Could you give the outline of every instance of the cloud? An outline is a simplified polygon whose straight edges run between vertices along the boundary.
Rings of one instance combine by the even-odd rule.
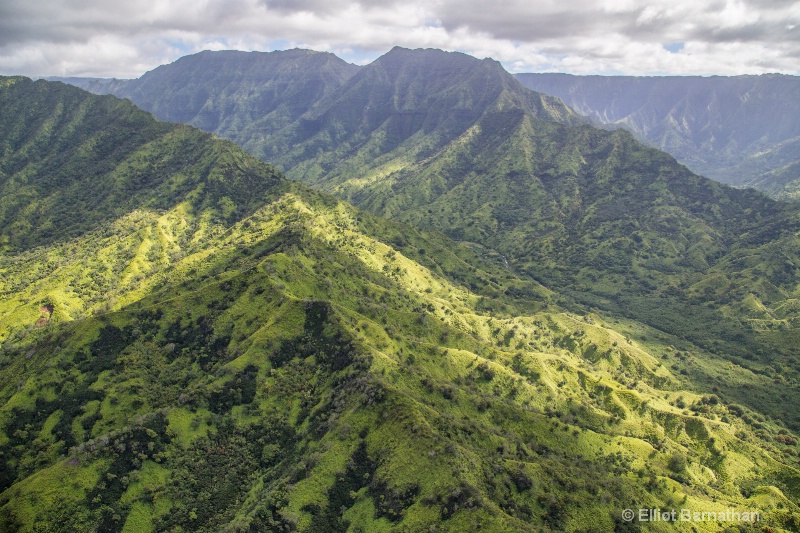
[[[268,50],[298,46],[334,52],[350,62],[365,63],[395,46],[441,48],[499,60],[511,71],[557,71],[606,74],[730,74],[777,72],[800,74],[800,3],[777,0],[650,0],[647,4],[634,0],[505,0],[491,5],[475,0],[137,0],[111,4],[104,0],[5,0],[0,6],[0,72],[5,74],[137,77],[147,70],[202,49]]]

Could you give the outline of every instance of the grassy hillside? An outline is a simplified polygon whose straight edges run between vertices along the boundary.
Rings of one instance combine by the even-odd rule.
[[[773,372],[794,383],[800,370],[796,364],[797,218],[796,209],[772,201],[757,192],[734,190],[691,173],[665,153],[645,147],[624,131],[607,132],[584,124],[560,102],[525,90],[495,62],[432,50],[396,49],[365,67],[303,117],[277,134],[274,155],[292,176],[378,214],[445,233],[524,276],[542,283],[566,298],[562,303],[574,301],[636,320],[678,336],[760,372]],[[786,410],[782,400],[774,402],[770,412],[779,417]],[[800,428],[800,419],[790,414],[791,424]]]
[[[800,525],[797,435],[778,418],[732,399],[738,389],[757,395],[774,387],[773,378],[737,365],[688,342],[634,322],[613,320],[596,313],[566,311],[555,303],[558,295],[443,237],[375,217],[331,197],[281,179],[271,168],[226,144],[196,132],[206,147],[137,190],[144,200],[62,236],[58,231],[34,246],[22,241],[3,251],[0,371],[0,530],[19,531],[265,531],[393,531],[448,530],[523,531],[718,530],[718,522],[644,525],[622,521],[621,509],[641,507],[721,512],[729,508],[762,513],[762,525],[791,532]],[[176,179],[193,186],[159,204],[145,195]],[[200,174],[194,159],[210,152],[221,154]],[[38,89],[60,102],[62,85],[39,84]],[[239,197],[236,185],[245,179],[261,193]],[[24,205],[2,230],[4,235],[29,212]],[[177,153],[162,147],[150,156],[176,161]],[[158,147],[158,133],[141,146]],[[35,205],[48,189],[36,189]],[[142,147],[130,147],[134,161]]]
[[[792,530],[798,517],[796,437],[782,425],[692,382],[707,374],[724,387],[766,387],[770,380],[660,335],[638,342],[596,316],[547,311],[546,293],[538,296],[542,311],[525,313],[498,289],[496,297],[477,294],[408,258],[425,245],[427,256],[448,258],[458,270],[471,268],[408,230],[393,235],[405,245],[393,247],[363,231],[367,224],[383,224],[342,205],[300,190],[288,190],[272,203],[208,241],[185,250],[187,256],[138,281],[138,292],[112,289],[111,307],[71,321],[56,314],[45,325],[20,331],[3,344],[3,479],[11,482],[0,498],[8,526],[72,530],[98,524],[101,529],[274,530],[343,531],[350,525],[368,530],[481,527],[490,530],[615,530],[623,508],[680,506],[699,510],[735,508],[762,510],[769,525]],[[173,211],[136,228],[171,227]],[[472,274],[491,287],[491,271]]]
[[[502,121],[503,131],[491,130],[488,117],[460,141],[394,182],[390,179],[357,194],[336,187],[331,190],[359,201],[363,207],[424,227],[440,229],[455,239],[474,242],[503,254],[511,268],[586,303],[627,315],[713,348],[712,343],[722,343],[719,349],[742,356],[764,343],[782,353],[793,355],[794,315],[791,311],[797,283],[797,216],[793,209],[773,202],[756,193],[730,189],[694,175],[662,153],[642,147],[624,132],[607,133],[587,127],[574,128],[522,118]],[[750,319],[774,320],[768,328],[748,328]],[[767,333],[770,328],[781,328],[779,339]],[[431,191],[433,183],[441,184],[438,195]],[[778,319],[778,308],[788,312]]]
[[[102,227],[127,213],[140,209],[164,209],[184,200],[196,208],[215,208],[216,215],[232,221],[243,216],[262,204],[265,192],[279,179],[271,167],[245,156],[231,144],[212,140],[212,136],[182,125],[159,122],[127,101],[110,96],[97,97],[69,85],[19,78],[0,78],[0,147],[0,244],[8,250],[17,251],[77,236]]]
[[[276,161],[292,176],[381,215],[439,231],[472,246],[475,252],[557,292],[563,306],[578,303],[641,322],[686,340],[779,381],[787,388],[759,399],[744,391],[739,396],[800,429],[791,390],[798,377],[797,252],[797,208],[784,206],[755,193],[736,191],[696,176],[663,153],[644,147],[623,131],[607,132],[589,127],[560,101],[527,91],[495,62],[441,51],[394,49],[343,82],[296,119],[267,131],[268,142],[248,147],[261,157]],[[180,85],[175,63],[148,78],[170,80],[176,90],[192,92],[203,87],[193,83]],[[791,165],[780,171],[782,183],[791,189]],[[762,157],[784,157],[776,152]]]

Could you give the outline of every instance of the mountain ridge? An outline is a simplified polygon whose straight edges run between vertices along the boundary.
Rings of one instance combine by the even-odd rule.
[[[225,144],[216,143],[208,150],[212,136],[181,125],[159,122],[127,101],[111,96],[96,98],[71,86],[21,78],[5,78],[2,104],[18,114],[4,113],[0,140],[5,148],[1,167],[3,207],[0,225],[4,231],[4,244],[23,248],[50,242],[56,232],[73,237],[124,210],[163,205],[165,201],[186,195],[197,182],[186,181],[184,176],[173,176],[171,181],[158,181],[172,166],[179,165],[207,150],[204,160],[194,170],[200,177],[211,178],[210,167],[232,153],[230,142],[225,155]],[[226,197],[243,208],[242,212],[231,211],[230,216],[240,216],[254,205],[246,200],[258,197],[268,182],[247,180],[248,170],[239,167],[236,184],[227,183],[225,196],[214,189],[239,162],[234,159],[227,163],[232,167],[220,171],[204,190],[190,199],[199,204],[214,204]],[[152,158],[146,153],[149,143],[161,144],[155,150],[175,153],[164,159]],[[21,211],[26,212],[23,220],[14,219]],[[61,101],[54,98],[53,92],[62,95]]]
[[[560,97],[569,105],[604,124],[629,129],[650,144],[672,154],[696,172],[724,183],[742,187],[756,187],[778,198],[793,199],[779,180],[775,184],[768,178],[769,172],[778,172],[800,159],[800,130],[796,126],[800,111],[796,103],[800,94],[800,77],[777,74],[699,77],[695,76],[646,77],[622,76],[581,76],[544,74],[516,74],[517,78],[527,87]],[[792,174],[792,181],[799,177]]]
[[[454,142],[404,164],[423,172],[396,177],[418,187],[394,213],[430,217],[429,226],[468,233],[463,245],[399,222],[387,221],[282,177],[271,167],[212,137],[184,126],[168,125],[201,145],[189,152],[156,141],[121,161],[163,183],[179,175],[190,191],[122,212],[88,229],[47,243],[2,255],[4,339],[0,356],[0,446],[5,486],[0,496],[3,526],[10,529],[215,530],[425,530],[433,527],[510,531],[642,529],[621,519],[624,508],[759,509],[769,527],[791,531],[800,524],[800,476],[791,411],[797,376],[789,357],[755,354],[753,361],[728,356],[725,345],[704,347],[672,334],[579,305],[514,272],[540,241],[561,254],[595,252],[594,231],[609,242],[601,251],[631,284],[624,261],[636,256],[648,273],[658,270],[633,253],[640,244],[667,273],[680,258],[663,252],[681,240],[666,237],[676,222],[706,224],[679,228],[703,258],[743,261],[737,268],[761,268],[749,263],[759,246],[782,246],[791,264],[794,241],[775,238],[786,231],[784,207],[754,192],[732,190],[691,174],[668,156],[635,143],[629,134],[538,119],[518,104],[537,97],[520,90],[468,125]],[[405,124],[394,111],[348,113],[330,119],[351,119],[351,170],[414,137],[437,131],[446,140],[448,120]],[[521,227],[521,238],[505,238],[510,269],[487,247],[495,225],[504,233]],[[388,134],[397,125],[400,143],[359,139],[364,117]],[[441,184],[442,210],[425,212],[425,179]],[[748,241],[727,241],[715,234],[755,226],[762,230]],[[587,239],[584,250],[559,250],[574,225]],[[126,171],[118,179],[143,193],[159,189]],[[263,195],[237,194],[237,184],[255,180]],[[702,280],[710,292],[726,290],[719,276]],[[55,300],[53,314],[37,328],[42,305]],[[54,132],[32,127],[29,137],[48,139]],[[654,225],[636,242],[634,223]],[[151,175],[148,161],[174,161]],[[747,288],[771,291],[762,275]],[[43,84],[58,103],[63,87]],[[439,94],[473,95],[466,85]],[[638,189],[649,202],[629,207]],[[17,107],[30,106],[24,91],[16,94]],[[600,209],[609,194],[624,202]],[[412,90],[398,100],[419,106]],[[372,190],[375,210],[380,212],[381,190]],[[725,246],[742,250],[744,257],[725,255]],[[454,221],[467,213],[474,227]],[[713,532],[717,523],[690,525]],[[697,205],[673,199],[695,195]],[[24,220],[29,210],[18,209],[14,220]],[[506,188],[531,187],[529,196]],[[63,144],[79,153],[82,142]],[[543,246],[533,251],[556,258]],[[673,531],[665,522],[652,530]],[[8,104],[0,112],[18,116]]]
[[[269,140],[257,155],[274,161],[291,176],[382,215],[445,233],[558,292],[579,301],[637,319],[734,356],[742,363],[748,354],[774,350],[785,364],[791,362],[791,338],[796,338],[793,275],[796,249],[790,229],[797,226],[791,207],[782,207],[754,193],[739,193],[690,174],[671,157],[644,149],[628,134],[594,130],[559,100],[526,90],[495,62],[434,50],[410,50],[397,48],[359,71],[293,123],[265,132]],[[776,247],[792,251],[785,259],[766,252]],[[749,253],[762,261],[757,267],[744,257]],[[763,280],[752,289],[747,280]],[[738,241],[746,233],[749,245]]]
[[[184,57],[172,64],[158,67],[137,79],[129,80],[97,81],[91,78],[81,81],[71,80],[83,88],[91,91],[130,99],[143,109],[153,113],[161,120],[187,123],[226,138],[235,138],[241,146],[259,145],[265,131],[272,131],[294,121],[313,106],[315,102],[352,75],[359,67],[347,63],[330,53],[299,49],[271,52],[205,51]],[[194,92],[198,84],[203,87],[201,94]],[[188,89],[178,89],[188,84]]]
[[[737,247],[738,237],[751,232],[756,246],[765,245],[778,236],[758,229],[785,225],[786,249],[791,249],[792,208],[782,206],[757,193],[737,191],[690,173],[670,156],[639,145],[629,134],[592,129],[558,102],[538,96],[485,71],[500,67],[470,57],[439,52],[397,49],[351,78],[342,90],[320,104],[312,126],[301,122],[285,130],[291,151],[277,158],[292,177],[333,193],[375,213],[446,233],[457,240],[473,242],[492,253],[500,252],[513,268],[557,291],[568,291],[583,302],[648,320],[650,325],[688,334],[697,343],[712,330],[716,339],[728,338],[724,349],[742,356],[758,347],[767,333],[752,331],[739,320],[778,320],[775,309],[794,299],[791,283],[780,286],[778,274],[770,274],[770,289],[754,291],[761,304],[783,294],[766,306],[767,314],[753,313],[747,289],[736,282],[737,272],[714,272],[720,257]],[[456,116],[461,99],[446,100],[451,93],[486,97],[456,129],[438,128],[438,118]],[[723,291],[709,301],[700,296],[705,277],[713,272],[728,280],[733,301]],[[392,94],[414,95],[413,89],[427,83],[435,89],[426,91],[429,100],[397,99]],[[438,61],[452,61],[462,76],[439,76]],[[792,349],[777,334],[769,346],[788,357]],[[396,126],[412,111],[419,121],[405,130]],[[370,97],[384,103],[383,109],[370,110]],[[710,313],[697,304],[710,305]],[[779,261],[762,255],[768,263]],[[527,105],[530,97],[539,105]],[[771,265],[764,272],[778,271]]]
[[[791,105],[800,86],[795,77],[778,74],[732,76],[612,76],[583,76],[544,73],[515,75],[526,87],[557,97],[600,124],[627,128],[647,143],[672,154],[699,174],[739,187],[754,187],[776,198],[791,200],[796,186],[792,184],[797,178],[794,168],[797,159],[800,134],[795,125],[799,110]],[[202,101],[191,104],[190,116],[170,117],[167,105],[162,115],[153,105],[164,94],[134,94],[132,87],[146,88],[149,73],[138,80],[61,79],[100,94],[111,93],[136,100],[146,110],[153,111],[162,119],[186,122],[234,141],[265,160],[272,160],[286,149],[264,150],[265,139],[255,131],[243,132],[235,127],[224,127],[196,114],[202,112]],[[259,126],[269,136],[275,130],[263,121]],[[245,52],[223,51],[228,54],[246,56]],[[206,56],[218,53],[205,51]]]

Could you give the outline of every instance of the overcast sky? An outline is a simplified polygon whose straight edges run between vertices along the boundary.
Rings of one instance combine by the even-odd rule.
[[[776,72],[800,75],[800,1],[767,0],[501,0],[491,3],[484,0],[122,0],[121,4],[107,0],[1,0],[0,5],[0,74],[120,77],[137,77],[157,66],[205,49],[272,50],[300,47],[332,52],[353,63],[365,64],[397,45],[412,48],[433,47],[497,59],[511,72],[566,72],[578,74],[683,75],[728,75]]]

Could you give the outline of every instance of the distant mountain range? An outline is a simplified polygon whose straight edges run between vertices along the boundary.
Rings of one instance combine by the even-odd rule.
[[[318,190],[298,183],[231,143],[185,125],[166,123],[111,95],[97,96],[63,84],[19,78],[0,78],[0,491],[0,529],[322,531],[368,530],[633,531],[646,529],[621,517],[623,508],[758,509],[767,527],[790,532],[800,526],[799,400],[800,281],[800,209],[751,190],[738,190],[694,174],[671,156],[641,143],[627,131],[602,129],[555,97],[527,90],[495,61],[439,51],[396,48],[367,66],[353,67],[328,54],[296,50],[276,53],[203,52],[129,81],[87,80],[97,92],[128,91],[135,103],[166,118],[203,125]],[[692,526],[714,532],[717,523]]]
[[[78,78],[53,78],[78,86],[96,94],[110,94],[129,99],[161,120],[186,123],[235,142],[262,159],[271,154],[267,140],[271,134],[296,121],[319,101],[337,89],[359,69],[332,54],[302,50],[290,50],[269,53],[224,51],[200,53],[182,58],[174,63],[157,68],[134,80]]]
[[[398,47],[366,66],[354,69],[331,55],[297,50],[271,53],[207,52],[184,58],[133,81],[126,91],[143,96],[139,104],[165,118],[175,118],[174,106],[191,122],[201,122],[206,108],[228,109],[214,123],[248,123],[241,102],[266,100],[241,80],[258,79],[264,87],[283,86],[281,94],[298,95],[309,77],[324,73],[320,61],[339,73],[313,82],[324,89],[275,121],[265,120],[240,136],[227,128],[224,133],[254,154],[283,168],[288,176],[334,194],[379,215],[443,233],[569,299],[632,318],[742,361],[754,354],[771,352],[790,365],[798,336],[795,285],[800,256],[795,236],[796,212],[753,192],[737,191],[692,174],[665,153],[645,147],[626,132],[596,129],[559,99],[529,91],[495,61],[435,50],[409,50]],[[265,113],[288,107],[271,89]],[[191,114],[185,111],[188,101],[194,102]],[[301,73],[295,85],[292,72]]]
[[[778,198],[797,199],[800,183],[800,77],[772,74],[756,76],[668,77],[582,76],[545,74],[517,74],[517,80],[530,89],[559,97],[569,106],[601,123],[626,128],[651,145],[670,153],[694,172],[737,187],[754,187]]]
[[[562,74],[516,74],[518,81],[534,91],[558,97],[570,107],[604,125],[627,128],[641,140],[672,155],[696,173],[736,187],[753,187],[779,199],[792,200],[800,193],[800,78],[787,75],[680,77],[580,76]],[[268,53],[204,52],[158,68],[135,80],[84,78],[50,78],[73,84],[97,94],[112,94],[129,99],[162,119],[188,123],[234,141],[261,158],[274,157],[260,136],[310,109],[310,105],[354,74],[359,69],[329,54],[300,50]],[[175,90],[178,79],[190,84],[181,90]],[[274,105],[281,98],[283,109],[277,110]],[[280,91],[293,91],[291,98]],[[291,71],[295,64],[301,73]]]
[[[289,176],[334,194],[378,214],[443,232],[455,239],[473,243],[533,279],[587,303],[630,315],[657,327],[690,336],[695,342],[728,342],[728,352],[747,354],[755,349],[748,337],[770,335],[771,327],[741,327],[739,319],[774,325],[795,315],[784,315],[785,303],[793,299],[794,285],[780,281],[782,255],[759,250],[769,290],[737,287],[744,275],[733,259],[743,235],[755,246],[768,245],[775,237],[773,228],[786,226],[782,208],[757,194],[737,192],[692,175],[665,154],[644,148],[625,132],[607,132],[589,126],[587,120],[555,98],[528,91],[496,62],[437,50],[394,49],[369,65],[356,69],[328,54],[295,50],[275,53],[204,52],[161,67],[126,85],[125,92],[145,109],[166,120],[182,119],[234,140],[254,154],[285,169]],[[707,276],[717,270],[728,288],[721,292],[706,290]],[[315,94],[301,89],[310,85],[321,88]],[[248,118],[262,113],[275,120]],[[218,110],[210,122],[208,109]],[[241,124],[239,131],[223,124]],[[790,261],[800,260],[790,251]]]

